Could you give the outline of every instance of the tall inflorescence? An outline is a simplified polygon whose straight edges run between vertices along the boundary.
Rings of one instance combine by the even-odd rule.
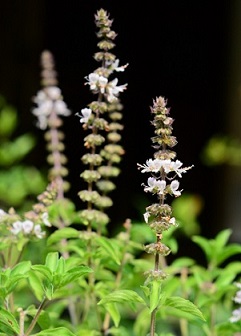
[[[169,115],[170,109],[166,107],[167,101],[162,97],[158,97],[153,103],[151,111],[154,116],[152,123],[155,129],[155,136],[152,137],[153,146],[156,151],[153,158],[147,160],[145,165],[137,164],[142,173],[148,173],[151,175],[147,181],[147,185],[144,185],[144,191],[149,192],[157,196],[158,202],[147,207],[144,216],[144,220],[155,233],[156,241],[145,246],[145,251],[154,255],[154,268],[147,272],[147,284],[154,280],[160,281],[166,278],[165,271],[161,267],[160,258],[168,255],[172,251],[162,242],[163,232],[176,225],[176,221],[172,214],[172,207],[166,202],[168,194],[178,198],[183,190],[179,190],[179,183],[178,178],[181,178],[183,173],[193,167],[182,168],[182,162],[176,159],[176,153],[171,149],[177,144],[177,140],[172,134],[172,129],[173,120]],[[155,321],[155,309],[152,313],[151,331],[150,335],[154,335]]]
[[[49,174],[49,180],[52,181],[54,180],[57,186],[57,198],[61,199],[64,197],[64,193],[68,188],[68,183],[63,179],[69,173],[65,166],[67,159],[64,153],[65,146],[63,142],[64,138],[64,134],[60,129],[63,123],[61,117],[70,115],[70,111],[63,100],[62,94],[58,86],[57,76],[53,55],[47,50],[42,52],[41,57],[41,63],[42,69],[41,76],[42,80],[41,81],[42,88],[36,95],[33,100],[36,105],[32,112],[38,119],[37,125],[40,129],[45,130],[45,138],[47,142],[47,149],[49,153],[47,160],[51,167]]]
[[[122,106],[119,99],[119,94],[126,89],[127,84],[117,86],[118,78],[110,79],[115,72],[123,72],[127,65],[119,66],[119,61],[114,54],[109,51],[115,47],[114,41],[116,37],[116,33],[111,29],[112,21],[105,10],[100,9],[95,16],[95,23],[98,29],[97,36],[99,40],[98,45],[99,51],[95,53],[94,59],[101,64],[95,71],[86,76],[86,85],[89,85],[91,91],[96,96],[96,100],[90,103],[87,107],[82,109],[80,114],[77,113],[83,126],[84,130],[88,130],[89,134],[84,138],[85,146],[89,151],[82,156],[82,162],[89,167],[81,173],[81,177],[88,185],[87,190],[83,190],[79,192],[79,196],[82,201],[87,203],[87,208],[81,212],[81,218],[83,223],[87,226],[90,231],[93,226],[101,232],[109,221],[109,217],[104,211],[112,205],[112,200],[107,194],[113,190],[115,186],[111,179],[119,175],[120,171],[116,164],[120,162],[124,151],[122,147],[119,143],[123,126],[120,122],[122,118]]]

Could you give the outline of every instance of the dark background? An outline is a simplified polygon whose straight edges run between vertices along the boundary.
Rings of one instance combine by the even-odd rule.
[[[110,210],[114,222],[121,223],[128,217],[137,220],[142,219],[143,205],[146,201],[141,183],[146,182],[147,176],[140,173],[137,169],[137,163],[143,163],[154,154],[150,139],[153,129],[150,123],[151,118],[150,109],[153,99],[161,95],[167,98],[174,121],[174,134],[179,142],[175,148],[178,158],[187,166],[194,164],[194,168],[182,177],[181,187],[186,192],[202,195],[204,207],[199,219],[204,235],[211,237],[223,227],[233,225],[227,221],[228,213],[227,192],[225,188],[227,178],[226,167],[207,167],[202,161],[200,155],[209,138],[215,134],[232,132],[232,124],[237,125],[234,109],[229,107],[232,88],[237,98],[241,79],[237,74],[235,60],[241,59],[236,43],[239,33],[237,22],[240,17],[238,1],[142,1],[96,0],[76,1],[72,0],[54,1],[50,0],[36,1],[26,0],[6,1],[0,0],[0,39],[1,43],[0,64],[0,93],[19,110],[20,119],[19,132],[32,131],[40,140],[30,159],[39,167],[45,167],[44,142],[40,131],[34,127],[35,120],[30,111],[33,106],[31,99],[40,87],[40,74],[39,57],[43,49],[48,49],[54,54],[59,78],[59,84],[67,104],[73,113],[65,122],[67,152],[69,156],[70,180],[72,187],[68,196],[74,199],[78,208],[82,206],[76,194],[83,186],[79,175],[82,169],[80,158],[83,153],[83,141],[84,133],[75,114],[87,105],[93,99],[88,86],[84,86],[84,77],[95,70],[98,65],[93,59],[93,55],[97,50],[96,28],[94,22],[94,15],[98,9],[105,8],[114,20],[112,27],[118,34],[114,51],[121,64],[130,63],[125,72],[118,74],[120,84],[128,83],[128,88],[120,97],[124,107],[123,113],[125,126],[122,143],[126,151],[121,164],[122,173],[118,181],[118,188],[113,195],[116,207]],[[239,136],[239,127],[234,131]]]

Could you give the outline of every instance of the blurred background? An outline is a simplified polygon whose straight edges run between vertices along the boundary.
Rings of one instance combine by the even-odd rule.
[[[71,116],[65,119],[66,151],[69,157],[69,163],[71,188],[68,195],[76,204],[77,208],[81,207],[77,194],[83,186],[79,175],[82,170],[80,158],[83,153],[83,141],[84,133],[75,114],[94,99],[86,85],[84,77],[95,70],[97,64],[93,58],[97,48],[96,28],[94,22],[94,15],[98,9],[102,8],[108,11],[110,18],[114,19],[112,27],[117,33],[116,46],[113,50],[122,65],[130,63],[125,72],[118,74],[119,84],[128,83],[128,88],[120,97],[124,107],[124,128],[122,143],[126,151],[121,164],[122,172],[118,180],[118,188],[113,194],[115,205],[110,211],[114,223],[122,223],[126,217],[141,221],[145,206],[154,200],[146,196],[141,185],[148,178],[137,170],[137,163],[143,163],[154,154],[150,138],[153,134],[150,109],[153,99],[161,95],[167,98],[174,122],[174,134],[179,142],[175,148],[178,158],[187,166],[194,164],[194,168],[182,177],[181,186],[186,194],[195,196],[196,213],[202,235],[211,237],[223,228],[231,227],[233,231],[232,239],[241,242],[240,220],[241,214],[241,129],[241,2],[237,0],[227,1],[155,1],[141,2],[113,0],[64,0],[60,1],[46,0],[24,0],[6,1],[0,0],[0,39],[1,43],[0,64],[0,93],[8,103],[16,108],[18,116],[18,126],[14,132],[15,137],[27,132],[33,133],[37,144],[24,158],[25,162],[45,171],[47,167],[45,159],[45,145],[42,132],[35,127],[35,119],[31,112],[33,105],[32,98],[40,88],[40,68],[39,61],[40,53],[46,48],[54,54],[59,82],[65,101],[72,112]],[[10,169],[11,163],[4,168]]]

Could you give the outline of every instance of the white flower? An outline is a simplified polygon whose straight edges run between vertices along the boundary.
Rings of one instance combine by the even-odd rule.
[[[61,98],[61,91],[58,87],[54,86],[50,87],[45,88],[45,91],[48,97],[52,100],[57,100]]]
[[[85,108],[81,110],[82,115],[79,115],[77,112],[76,115],[80,117],[80,123],[88,123],[89,120],[92,112],[93,111],[89,108]]]
[[[38,224],[34,226],[34,232],[37,238],[41,239],[45,236],[45,232],[43,231],[41,231],[41,226]]]
[[[69,109],[67,107],[66,103],[62,100],[57,100],[54,104],[54,108],[56,113],[59,115],[65,116],[69,116],[71,113]]]
[[[17,221],[12,224],[12,228],[9,230],[15,235],[16,235],[22,231],[22,223],[21,221]]]
[[[241,290],[237,291],[237,292],[234,298],[233,299],[235,302],[241,304]]]
[[[107,100],[110,102],[112,102],[117,99],[117,97],[121,91],[122,93],[126,88],[127,84],[122,85],[118,86],[117,87],[118,80],[116,77],[115,79],[108,83],[107,88],[106,86]]]
[[[128,65],[129,64],[127,64],[123,66],[119,66],[119,59],[116,59],[111,65],[111,67],[110,65],[111,70],[118,72],[123,72]]]
[[[170,185],[170,188],[173,194],[177,197],[181,195],[181,191],[178,190],[179,186],[179,181],[175,180],[173,180]]]
[[[148,185],[149,186],[145,186],[144,191],[147,192],[158,192],[159,194],[163,194],[164,191],[166,186],[166,181],[164,180],[160,180],[162,181],[157,180],[153,177],[149,177],[147,181]]]
[[[234,323],[239,321],[240,319],[241,321],[241,308],[237,308],[239,309],[235,309],[232,313],[232,317],[229,318],[230,322]]]
[[[143,165],[138,164],[139,167],[144,169],[141,170],[142,173],[149,172],[157,172],[155,173],[159,172],[162,166],[162,164],[163,160],[157,159],[149,159],[145,162],[147,163]]]
[[[175,217],[172,217],[169,221],[169,222],[171,225],[176,226],[177,225]]]
[[[148,172],[152,172],[156,173],[161,171],[162,168],[166,174],[171,173],[169,172],[174,172],[180,177],[182,177],[182,173],[183,173],[192,168],[194,166],[192,166],[185,168],[181,168],[182,164],[183,164],[180,160],[172,161],[169,159],[164,160],[160,159],[150,159],[146,161],[146,164],[142,165],[138,164],[139,167],[144,169],[141,170],[142,173]]]
[[[33,228],[34,224],[33,222],[29,220],[26,220],[22,222],[22,231],[26,234],[30,234]]]
[[[97,91],[99,89],[102,94],[105,92],[105,89],[108,82],[108,79],[103,76],[101,76],[96,73],[91,73],[86,77],[87,81],[86,85],[87,84],[90,85],[90,89],[94,91]]]
[[[148,220],[150,216],[150,214],[151,213],[147,212],[143,214],[145,222],[148,223]]]
[[[40,91],[39,90],[37,94],[34,98],[33,101],[36,103],[37,107],[32,110],[32,113],[38,118],[38,122],[37,124],[40,129],[46,129],[48,125],[48,119],[51,113],[54,112],[58,115],[66,116],[70,115],[70,111],[67,107],[66,103],[62,100],[61,91],[58,87],[52,86],[54,87],[48,87]]]
[[[47,212],[43,213],[41,217],[43,222],[45,226],[51,227],[51,223],[49,221],[49,217]]]

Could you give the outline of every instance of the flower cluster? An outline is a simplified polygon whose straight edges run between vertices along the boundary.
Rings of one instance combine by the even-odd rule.
[[[233,323],[237,322],[241,320],[241,307],[238,308],[234,310],[233,309],[232,315],[229,320]],[[235,283],[236,287],[237,285],[238,291],[237,290],[236,294],[233,299],[234,302],[240,305],[241,303],[241,283]]]
[[[95,93],[101,92],[106,98],[108,102],[114,102],[117,98],[120,92],[122,92],[126,89],[127,85],[128,84],[117,86],[118,80],[117,78],[113,79],[113,80],[108,82],[108,78],[105,77],[96,73],[91,73],[86,77],[87,81],[86,84],[90,85],[90,89]]]
[[[38,106],[32,110],[33,114],[38,117],[38,124],[40,128],[44,130],[47,129],[45,136],[47,143],[48,141],[47,148],[50,153],[47,158],[48,162],[52,167],[49,172],[49,180],[56,180],[58,185],[58,198],[63,198],[64,193],[69,187],[68,183],[62,179],[69,173],[65,166],[67,159],[63,152],[65,147],[63,142],[64,138],[64,133],[60,129],[62,122],[59,116],[66,116],[70,115],[70,111],[64,101],[60,90],[58,86],[57,77],[53,56],[48,50],[42,52],[41,57],[42,73],[41,73],[43,89],[39,91],[33,100]]]
[[[43,130],[47,128],[48,126],[50,116],[53,111],[59,116],[68,116],[70,115],[70,111],[67,107],[66,103],[63,100],[62,93],[61,95],[61,90],[56,86],[48,86],[50,87],[46,87],[41,90],[37,92],[37,94],[33,99],[34,103],[38,106],[33,109],[32,113],[38,118],[38,127]]]
[[[8,229],[14,236],[18,236],[21,235],[31,237],[29,236],[34,236],[40,239],[41,239],[45,236],[46,232],[42,230],[42,225],[49,227],[51,226],[51,223],[49,222],[48,213],[46,212],[43,213],[35,219],[35,221],[28,219],[28,215],[22,221],[20,217],[13,210],[13,209],[8,213],[1,209],[0,210],[0,223],[5,223],[8,228]]]
[[[106,195],[116,187],[110,179],[117,176],[120,171],[114,164],[119,163],[124,152],[123,147],[117,143],[121,140],[120,132],[124,127],[120,123],[122,106],[119,100],[119,94],[126,89],[127,84],[122,85],[118,85],[118,78],[110,79],[110,76],[117,72],[123,72],[128,64],[120,67],[119,60],[110,50],[115,47],[114,40],[117,34],[111,29],[112,21],[105,10],[100,9],[95,16],[95,21],[96,25],[99,29],[97,36],[100,40],[98,44],[99,50],[94,56],[95,60],[102,64],[96,70],[85,77],[86,82],[93,94],[98,96],[97,100],[92,102],[86,107],[82,109],[80,113],[76,113],[84,129],[91,131],[85,138],[85,147],[92,152],[83,155],[82,160],[84,164],[90,166],[80,175],[88,185],[88,190],[84,190],[79,193],[81,200],[88,203],[87,210],[82,211],[81,216],[82,223],[96,222],[103,226],[103,214],[105,225],[109,221],[108,217],[102,211],[112,205],[112,200]]]
[[[152,122],[155,128],[155,135],[152,139],[156,151],[154,154],[154,158],[148,159],[145,164],[138,164],[138,169],[140,169],[142,173],[150,173],[151,175],[147,180],[147,184],[142,184],[144,187],[144,191],[157,195],[159,202],[151,205],[147,207],[143,217],[145,221],[155,233],[157,238],[157,242],[146,246],[145,250],[157,256],[154,271],[158,273],[158,263],[159,258],[158,255],[166,256],[171,251],[161,242],[162,238],[162,233],[167,230],[172,226],[176,225],[176,220],[172,215],[172,207],[165,203],[167,194],[176,197],[180,197],[182,190],[179,189],[180,184],[177,178],[181,178],[183,173],[185,173],[193,167],[184,167],[180,160],[175,159],[176,155],[175,151],[168,149],[175,146],[177,142],[175,137],[172,134],[172,128],[173,120],[169,115],[170,110],[166,106],[166,100],[162,97],[160,97],[155,100],[151,111],[154,115],[154,119]],[[163,271],[161,277],[163,279]]]

